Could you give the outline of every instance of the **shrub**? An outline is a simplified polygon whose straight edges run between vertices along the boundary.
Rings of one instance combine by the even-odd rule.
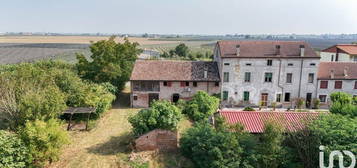
[[[313,108],[315,109],[319,109],[320,107],[320,99],[314,98],[313,101]]]
[[[342,104],[338,101],[334,103],[333,103],[329,110],[330,110],[331,113],[345,115],[353,117],[357,117],[357,106],[352,104]]]
[[[295,104],[298,109],[301,109],[303,106],[305,102],[306,101],[302,98],[298,98],[295,100]]]
[[[335,92],[331,94],[330,95],[331,101],[334,103],[339,103],[343,105],[346,104],[350,104],[352,101],[352,96],[350,94],[343,92]]]
[[[357,105],[357,96],[354,96],[353,99],[352,103],[354,104],[352,105]]]
[[[177,125],[181,118],[181,114],[179,109],[168,101],[156,101],[152,103],[151,108],[147,109],[144,109],[140,111],[136,115],[129,118],[129,121],[133,127],[133,131],[135,135],[141,135],[149,131],[160,128],[161,129],[173,130],[177,129]]]
[[[12,133],[0,130],[0,167],[5,168],[21,168],[28,167],[32,160],[31,157],[29,150],[22,140],[16,135]]]
[[[219,104],[219,99],[216,98],[212,96],[209,96],[206,92],[202,91],[198,91],[189,102],[188,101],[183,111],[183,113],[188,115],[189,118],[195,121],[198,121],[206,119],[214,113],[215,113],[218,108]]]
[[[234,134],[226,131],[217,131],[208,124],[197,124],[192,128],[188,129],[188,131],[181,136],[180,143],[181,150],[184,156],[191,159],[197,168],[219,167],[232,168],[241,167],[242,161],[242,156],[243,150]]]
[[[34,160],[33,165],[40,167],[44,166],[48,162],[57,161],[60,154],[60,150],[63,145],[69,143],[69,137],[66,131],[61,128],[61,124],[55,119],[51,119],[46,122],[40,120],[32,121],[28,122],[22,130],[21,128],[20,134],[22,139],[27,145]]]
[[[243,111],[255,111],[255,109],[251,107],[248,106],[244,108]]]

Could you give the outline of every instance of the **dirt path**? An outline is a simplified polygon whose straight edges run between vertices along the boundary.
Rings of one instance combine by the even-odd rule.
[[[128,108],[127,100],[128,98],[128,94],[119,95],[119,100],[115,104],[111,110],[106,113],[98,122],[97,126],[92,130],[88,132],[82,131],[74,131],[70,132],[72,143],[65,147],[59,161],[48,167],[59,168],[59,167],[64,168],[99,168],[118,167],[119,159],[121,154],[125,155],[127,148],[128,135],[130,132],[131,127],[127,120],[129,116],[134,114],[140,109],[134,109]]]

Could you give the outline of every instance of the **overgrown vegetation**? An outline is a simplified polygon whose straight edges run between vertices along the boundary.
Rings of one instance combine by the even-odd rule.
[[[141,135],[152,130],[160,128],[160,129],[175,130],[177,129],[177,125],[181,118],[181,111],[174,105],[170,102],[163,100],[165,101],[156,101],[152,103],[151,108],[142,110],[137,114],[136,115],[129,118],[129,121],[133,127],[133,131],[135,135]]]
[[[184,105],[183,112],[185,114],[192,120],[195,121],[199,121],[203,120],[208,119],[208,117],[212,115],[217,111],[219,104],[219,99],[213,96],[208,95],[206,92],[202,91],[198,91],[192,98],[193,99],[189,101]]]
[[[355,99],[356,98],[352,98],[352,95],[342,92],[335,92],[330,95],[332,103],[330,110],[331,113],[345,115],[353,117],[357,117],[357,106],[354,101]]]
[[[168,59],[174,59],[193,60],[208,60],[212,59],[213,55],[211,52],[207,51],[202,53],[203,52],[196,52],[190,51],[189,47],[185,44],[183,43],[180,44],[175,47],[175,48],[168,51],[169,52],[165,51],[160,55],[160,57]]]
[[[90,80],[96,83],[103,83],[108,82],[117,87],[120,91],[124,88],[125,84],[129,79],[133,66],[137,57],[142,51],[142,50],[138,48],[139,44],[130,42],[126,39],[124,43],[115,43],[115,36],[111,36],[108,40],[102,40],[91,44],[90,48],[91,54],[89,61],[83,54],[77,54],[77,58],[78,62],[76,65],[79,74],[82,78]]]

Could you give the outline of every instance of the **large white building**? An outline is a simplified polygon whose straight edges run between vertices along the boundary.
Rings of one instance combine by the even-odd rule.
[[[281,106],[288,107],[294,107],[296,98],[305,98],[307,107],[311,107],[312,98],[316,98],[317,86],[317,74],[320,58],[310,46],[306,42],[276,41],[219,41],[216,45],[214,53],[214,59],[218,62],[219,72],[222,82],[221,87],[222,105],[227,107],[234,106],[258,105],[269,106],[274,102]]]

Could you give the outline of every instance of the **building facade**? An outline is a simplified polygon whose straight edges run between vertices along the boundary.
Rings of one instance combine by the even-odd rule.
[[[357,96],[357,62],[321,62],[319,67],[318,78],[318,87],[317,96],[320,100],[321,104],[321,107],[328,108],[331,103],[330,98],[330,94],[334,92],[345,92],[354,96]]]
[[[155,100],[168,100],[176,103],[179,99],[188,100],[199,90],[204,91],[212,95],[213,94],[220,93],[220,78],[218,72],[218,68],[216,62],[202,61],[181,61],[159,60],[136,60],[130,80],[131,86],[131,103],[132,107],[149,107],[150,103]]]
[[[357,44],[338,44],[325,49],[320,52],[321,58],[321,62],[357,62]]]
[[[303,42],[262,41],[221,41],[216,44],[214,55],[214,59],[218,64],[222,84],[221,85],[222,105],[227,107],[234,106],[260,106],[271,106],[273,102],[280,106],[294,108],[296,98],[305,98],[307,107],[311,107],[312,98],[316,98],[317,80],[317,72],[319,64],[319,57],[307,43]]]

